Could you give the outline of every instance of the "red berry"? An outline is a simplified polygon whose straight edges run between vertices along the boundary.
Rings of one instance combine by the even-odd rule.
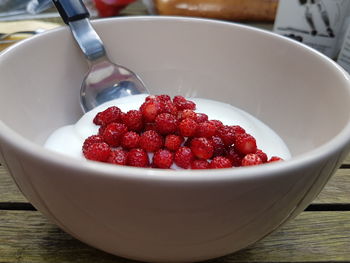
[[[197,115],[193,110],[186,109],[182,111],[179,111],[178,114],[178,119],[181,120],[188,118],[195,120]]]
[[[191,164],[194,159],[194,156],[190,148],[186,147],[180,147],[176,152],[174,157],[174,161],[176,165],[182,168],[187,169],[189,168]]]
[[[255,138],[249,134],[245,133],[241,134],[238,134],[235,139],[235,143],[234,146],[236,150],[240,153],[245,155],[247,154],[254,153],[257,151],[257,147]]]
[[[246,132],[241,126],[237,125],[230,125],[232,126],[228,126],[231,131],[237,136],[237,135],[246,133]]]
[[[108,144],[104,143],[105,142],[102,142],[98,143],[94,143],[89,146],[85,151],[84,154],[85,158],[91,160],[95,161],[106,162],[109,157],[111,150]]]
[[[144,127],[144,131],[148,131],[151,130],[156,131],[156,126],[154,122],[152,123],[145,123]]]
[[[149,95],[145,98],[145,102],[155,100],[157,100],[157,95]]]
[[[233,146],[230,146],[228,149],[227,155],[226,156],[231,162],[234,167],[238,167],[241,166],[242,160],[242,156],[238,153],[237,152]]]
[[[127,132],[127,128],[125,124],[119,123],[110,123],[112,124],[108,124],[106,128],[104,130],[102,135],[105,142],[112,147],[118,147],[120,144],[122,136]]]
[[[149,158],[147,153],[145,150],[138,148],[134,148],[129,151],[127,155],[127,162],[126,160],[127,165],[131,166],[140,167],[148,167],[149,165]]]
[[[156,98],[161,101],[168,102],[170,101],[171,103],[171,97],[170,96],[165,94],[160,94],[162,95],[157,95]]]
[[[121,142],[121,146],[127,149],[130,149],[139,147],[139,145],[140,135],[137,133],[133,131],[128,131],[130,132],[126,132],[122,137]]]
[[[268,160],[269,164],[270,162],[283,161],[283,159],[279,157],[275,156],[273,156]]]
[[[127,152],[121,149],[115,149],[117,150],[112,150],[110,155],[107,161],[108,163],[120,165],[126,165],[127,157]]]
[[[170,168],[173,163],[174,156],[173,153],[168,150],[164,149],[160,149],[154,153],[153,159],[153,163],[155,166],[156,167],[164,169],[166,169]]]
[[[85,154],[85,153],[89,147],[90,146],[95,143],[100,143],[104,142],[102,136],[97,135],[93,135],[91,136],[90,136],[86,139],[85,140],[82,147],[83,154]]]
[[[226,125],[218,129],[217,130],[217,136],[219,136],[222,140],[224,142],[225,146],[229,146],[233,144],[235,140],[235,135],[231,128],[228,126]]]
[[[142,130],[143,126],[143,120],[141,112],[137,110],[131,110],[122,116],[122,120],[125,125],[127,126],[128,130],[133,131],[139,132]]]
[[[180,136],[172,134],[166,136],[164,145],[167,149],[171,151],[175,151],[179,149],[184,140],[184,138]]]
[[[257,149],[256,153],[260,158],[263,162],[264,163],[266,163],[268,159],[267,155],[262,150],[258,149]]]
[[[221,121],[217,120],[210,120],[209,122],[213,124],[218,128],[216,129],[219,129],[223,127],[224,127],[224,125]]]
[[[160,104],[158,100],[154,99],[150,99],[142,104],[140,108],[143,118],[145,122],[153,122],[160,111]]]
[[[171,100],[163,100],[159,98],[160,106],[160,113],[167,113],[171,114],[177,117],[178,111],[176,107]]]
[[[194,160],[191,164],[191,169],[208,169],[209,167],[209,162],[206,160],[200,159],[196,159],[198,160]]]
[[[159,133],[164,135],[171,134],[176,132],[178,127],[177,124],[177,120],[175,116],[168,113],[161,113],[155,118],[156,129]]]
[[[121,111],[118,107],[114,106],[112,106],[103,111],[98,113],[93,120],[93,123],[97,125],[105,126],[113,122],[119,122],[120,120]]]
[[[221,138],[217,136],[214,136],[211,138],[214,149],[213,157],[214,155],[214,157],[218,156],[222,156],[226,155],[227,150]]]
[[[180,111],[186,109],[195,110],[196,106],[194,102],[188,100],[182,96],[176,96],[173,98],[173,102],[178,110]]]
[[[201,123],[207,121],[208,121],[208,116],[206,114],[202,113],[196,113],[196,117],[195,119],[197,123]]]
[[[209,166],[209,168],[214,169],[226,168],[230,168],[232,167],[232,163],[231,162],[228,158],[221,156],[216,156],[218,157],[214,157],[214,158],[211,162]]]
[[[252,166],[262,164],[263,162],[257,154],[250,153],[250,154],[245,155],[243,159],[242,160],[242,166]]]
[[[200,137],[204,137],[209,138],[215,135],[217,130],[217,129],[216,125],[208,121],[204,121],[204,122],[199,123],[196,131],[196,136]]]
[[[185,137],[190,137],[195,135],[197,130],[197,127],[198,125],[196,121],[190,118],[186,118],[180,122],[179,126],[178,126],[180,134]]]
[[[212,157],[214,152],[214,148],[211,142],[207,139],[203,137],[199,137],[201,138],[194,138],[191,142],[191,147],[190,147],[194,155],[195,156],[200,159],[208,159]]]
[[[151,130],[144,132],[140,137],[140,139],[139,144],[141,148],[148,152],[154,152],[162,148],[163,144],[163,139],[161,135],[155,131]]]

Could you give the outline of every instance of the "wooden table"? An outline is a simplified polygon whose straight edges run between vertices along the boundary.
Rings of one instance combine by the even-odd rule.
[[[303,213],[263,240],[244,250],[225,257],[209,261],[208,262],[226,263],[233,262],[350,262],[350,155],[318,197]],[[87,263],[104,262],[134,262],[129,260],[110,255],[85,245],[62,231],[50,222],[27,201],[19,191],[5,168],[0,165],[0,262],[82,262]],[[144,7],[135,4],[123,13],[130,15],[145,13]],[[54,19],[55,23],[60,20]]]
[[[225,257],[209,261],[214,263],[245,262],[350,262],[350,155],[342,166],[332,178],[318,197],[303,213],[263,240],[244,250]],[[92,263],[99,262],[103,263],[112,262],[125,263],[133,261],[116,257],[97,250],[84,244],[62,231],[50,222],[27,201],[19,191],[4,167],[0,165],[0,262],[41,262],[77,262]]]

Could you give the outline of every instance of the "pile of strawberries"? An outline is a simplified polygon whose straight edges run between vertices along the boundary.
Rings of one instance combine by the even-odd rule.
[[[265,153],[257,147],[255,138],[249,134],[241,127],[237,125],[229,126],[218,120],[209,120],[207,114],[195,112],[196,107],[195,103],[181,96],[176,96],[172,99],[167,95],[149,95],[138,110],[131,110],[125,113],[115,106],[98,113],[92,122],[100,127],[97,135],[92,135],[85,140],[82,149],[85,159],[121,165],[140,167],[147,167],[168,169],[174,164],[185,169],[214,169],[256,165],[274,161],[278,161],[283,159],[274,156],[269,159]]]

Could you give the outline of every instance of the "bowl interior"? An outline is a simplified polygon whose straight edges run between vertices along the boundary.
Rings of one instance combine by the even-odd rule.
[[[250,113],[264,122],[276,131],[287,144],[293,155],[301,154],[320,146],[336,136],[349,122],[350,104],[349,83],[346,75],[328,59],[314,51],[297,43],[266,32],[223,22],[216,22],[198,19],[156,17],[138,17],[101,20],[93,23],[105,44],[107,52],[112,61],[130,68],[140,76],[153,94],[183,95],[207,98],[229,103]],[[0,111],[0,118],[6,125],[29,140],[41,145],[51,132],[64,125],[75,123],[82,114],[79,104],[79,92],[81,83],[88,68],[85,59],[74,42],[67,28],[60,28],[24,41],[0,55],[0,78],[1,82]]]

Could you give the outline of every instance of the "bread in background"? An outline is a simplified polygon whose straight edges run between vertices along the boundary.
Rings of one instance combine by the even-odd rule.
[[[158,15],[167,15],[188,16],[220,19],[224,20],[237,21],[274,21],[278,4],[278,0],[154,0],[154,6]]]

